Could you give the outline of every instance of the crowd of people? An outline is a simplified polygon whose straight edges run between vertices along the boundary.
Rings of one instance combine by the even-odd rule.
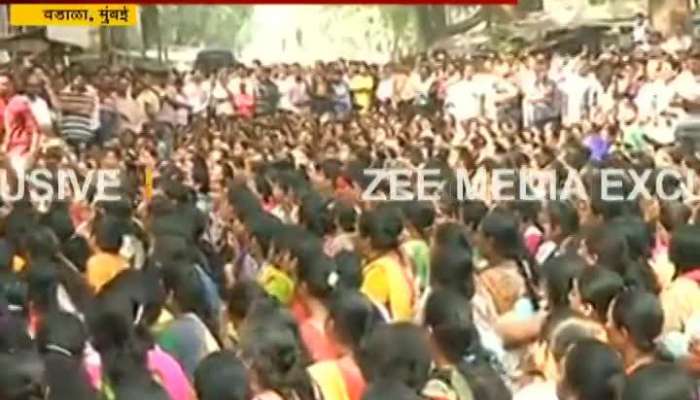
[[[345,59],[313,66],[246,64],[213,71],[149,72],[104,65],[91,74],[77,66],[30,63],[9,66],[0,76],[0,99],[3,170],[17,178],[4,183],[3,195],[18,189],[20,177],[36,168],[69,169],[84,177],[95,169],[119,169],[118,201],[103,201],[75,196],[37,203],[29,191],[13,202],[4,197],[0,219],[0,400],[161,400],[698,400],[700,371],[700,215],[691,199],[660,200],[651,184],[649,197],[604,198],[599,184],[605,168],[658,171],[671,168],[683,176],[700,171],[700,157],[692,137],[679,142],[671,128],[700,104],[700,50],[688,45],[668,46],[635,30],[636,48],[570,55],[551,51],[459,57],[443,52],[422,55],[411,62],[379,66]],[[554,200],[460,199],[454,192],[456,169],[474,172],[497,168],[528,168],[582,174],[587,192],[585,198]],[[368,201],[361,195],[369,183],[368,168],[438,169],[445,184],[437,201]],[[623,195],[634,191],[635,182],[627,178],[616,190]],[[679,188],[684,182],[666,178],[663,189]]]

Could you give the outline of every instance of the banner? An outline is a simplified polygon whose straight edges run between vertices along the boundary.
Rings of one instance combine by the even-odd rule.
[[[133,4],[56,4],[11,4],[10,9],[10,24],[14,26],[137,26],[138,14],[138,7]]]

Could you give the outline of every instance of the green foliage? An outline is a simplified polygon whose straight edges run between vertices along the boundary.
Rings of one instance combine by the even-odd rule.
[[[178,45],[198,45],[203,43],[209,46],[231,47],[235,46],[238,35],[252,14],[252,6],[243,5],[231,6],[172,6],[160,6],[160,18],[162,33],[166,43]]]
[[[417,41],[416,22],[416,7],[393,5],[387,5],[385,6],[379,6],[380,11],[380,15],[384,24],[388,29],[392,36],[392,52],[397,53],[400,48],[414,45]]]

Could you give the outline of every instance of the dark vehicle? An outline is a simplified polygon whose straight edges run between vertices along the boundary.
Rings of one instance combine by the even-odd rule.
[[[232,52],[228,50],[222,50],[206,49],[208,50],[203,50],[198,53],[195,61],[194,68],[200,70],[206,74],[208,74],[220,69],[234,66],[235,60]]]
[[[694,152],[700,151],[700,117],[696,115],[692,115],[683,119],[676,124],[674,131],[676,141],[685,149]]]

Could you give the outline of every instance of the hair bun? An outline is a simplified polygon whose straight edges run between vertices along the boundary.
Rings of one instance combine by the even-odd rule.
[[[299,355],[295,348],[288,348],[280,350],[278,361],[280,362],[278,364],[280,368],[280,372],[285,373],[291,370],[297,362],[299,358]]]

